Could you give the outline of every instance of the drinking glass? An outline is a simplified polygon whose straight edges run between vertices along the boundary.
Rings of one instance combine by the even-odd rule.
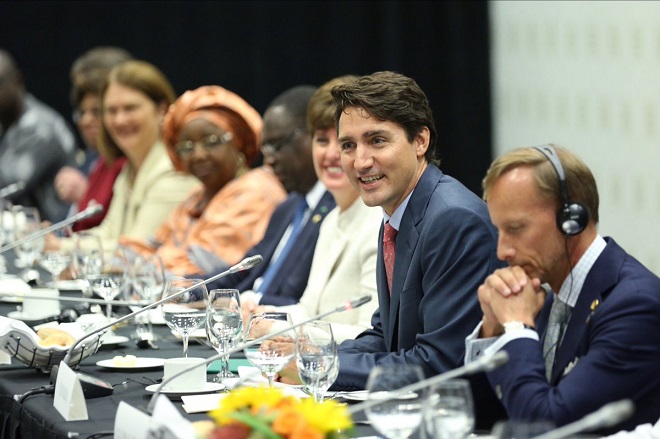
[[[439,383],[432,387],[430,391],[424,413],[425,427],[433,438],[442,439],[464,439],[468,437],[474,427],[474,406],[469,381],[462,379],[455,379]]]
[[[183,356],[188,357],[188,343],[190,333],[197,329],[201,328],[205,321],[208,298],[208,292],[205,285],[197,285],[203,280],[197,279],[173,278],[166,281],[161,300],[169,298],[169,300],[160,306],[161,312],[168,326],[182,337],[183,345]]]
[[[277,312],[267,312],[252,315],[248,321],[246,336],[247,340],[266,337],[262,344],[251,345],[244,348],[245,355],[252,365],[260,369],[263,374],[268,378],[269,386],[272,387],[275,375],[289,363],[295,354],[295,333],[292,328],[276,337],[275,333],[292,327],[292,321],[289,313]]]
[[[243,320],[240,301],[239,291],[235,289],[214,289],[209,292],[209,301],[207,310],[206,329],[207,335],[210,342],[218,354],[223,354],[241,340],[243,331]],[[229,369],[228,356],[226,355],[221,358],[221,369],[213,380],[215,382],[220,382],[224,379],[229,378],[234,378],[235,376]]]
[[[136,255],[132,265],[132,269],[131,284],[132,288],[128,289],[129,295],[128,300],[140,300],[149,304],[159,299],[162,295],[165,284],[165,269],[161,258],[156,254],[150,255]],[[136,317],[137,326],[136,333],[138,340],[150,341],[155,339],[151,319],[151,309]],[[141,306],[131,307],[131,311],[136,311]]]
[[[28,236],[40,230],[41,228],[39,211],[35,208],[22,206],[13,206],[12,209],[14,221],[14,235],[17,240]],[[45,238],[42,237],[30,240],[16,247],[15,251],[24,270],[21,274],[21,278],[29,279],[30,271],[37,257],[43,251],[45,244]]]
[[[399,389],[420,381],[424,378],[421,366],[406,364],[393,364],[374,367],[370,374],[367,383],[368,397],[369,401],[383,401],[378,404],[366,409],[367,417],[377,431],[390,439],[401,439],[408,438],[421,425],[425,394],[422,389],[415,392],[397,393]]]
[[[97,235],[83,231],[75,233],[73,237],[75,244],[75,248],[73,254],[72,271],[73,277],[77,280],[84,282],[83,292],[83,296],[90,298],[94,295],[89,282],[88,276],[100,274],[103,270],[104,264],[104,253],[101,238]]]
[[[302,382],[306,390],[311,393],[315,401],[322,402],[329,376],[337,360],[337,348],[330,323],[318,320],[304,324],[298,328],[298,337],[296,343],[296,364]]]
[[[124,291],[128,286],[130,278],[129,277],[130,271],[128,263],[122,253],[118,252],[108,252],[103,255],[103,267],[100,273],[90,273],[86,276],[93,292],[95,293],[106,301],[106,315],[109,321],[111,321],[112,315],[112,301]]]
[[[38,263],[51,274],[53,287],[57,287],[57,283],[60,279],[61,273],[72,263],[72,256],[69,252],[57,251],[51,251],[43,251],[37,258]]]

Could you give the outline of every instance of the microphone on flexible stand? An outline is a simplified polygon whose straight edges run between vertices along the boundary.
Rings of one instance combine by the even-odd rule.
[[[223,272],[195,284],[174,294],[117,319],[116,320],[98,328],[77,340],[68,350],[62,361],[68,365],[70,361],[72,353],[83,341],[101,333],[116,324],[132,318],[141,313],[158,306],[170,300],[189,292],[194,289],[209,283],[233,273],[250,269],[262,262],[264,258],[260,255],[256,255],[247,258]],[[93,386],[94,390],[90,390],[90,394],[95,393],[97,384],[104,391],[109,390],[112,394],[112,387],[111,385],[84,374],[78,373],[78,377],[80,378],[83,385],[83,391],[87,397],[85,390],[86,385]],[[56,364],[51,371],[51,382],[55,384],[59,368]],[[106,393],[98,396],[103,396],[110,393]],[[89,383],[90,379],[95,381]]]
[[[209,364],[224,357],[240,351],[247,347],[263,342],[275,336],[283,334],[312,321],[318,320],[335,313],[347,311],[357,308],[372,300],[372,295],[364,295],[345,302],[341,305],[335,308],[298,323],[286,327],[282,329],[247,342],[241,344],[221,354],[214,355],[205,360],[204,364]],[[147,413],[152,413],[157,399],[165,385],[182,375],[191,371],[199,367],[199,364],[195,364],[176,373],[161,382],[154,392],[150,401],[146,409]]]
[[[0,198],[5,198],[10,197],[20,192],[25,189],[25,182],[19,181],[18,182],[12,183],[0,189]]]
[[[537,436],[532,439],[562,439],[585,431],[589,431],[604,428],[612,427],[629,418],[634,412],[634,403],[629,399],[624,399],[618,401],[609,403],[597,410],[585,416],[578,420],[546,433]]]
[[[0,198],[5,198],[10,197],[16,194],[25,189],[25,182],[19,181],[8,185],[0,189]]]
[[[349,408],[349,414],[354,414],[384,402],[388,400],[400,397],[405,394],[443,382],[452,379],[477,373],[490,371],[503,365],[510,359],[507,351],[501,350],[491,355],[481,357],[474,361],[457,368],[423,380],[406,386],[379,397],[377,400],[368,400],[354,405]]]
[[[62,229],[78,221],[89,218],[101,213],[104,209],[101,204],[93,204],[77,214],[71,217],[35,232],[11,243],[7,244],[0,248],[0,253],[3,253],[25,243],[44,236],[54,231]]]

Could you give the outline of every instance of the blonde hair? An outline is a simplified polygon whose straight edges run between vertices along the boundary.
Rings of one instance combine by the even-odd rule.
[[[558,209],[563,205],[564,201],[559,188],[559,179],[553,166],[543,153],[533,147],[525,147],[510,151],[499,157],[491,164],[482,182],[483,192],[483,199],[487,201],[490,190],[497,180],[509,171],[519,167],[532,167],[534,179],[541,194],[554,201]],[[553,144],[564,171],[569,200],[581,203],[587,208],[591,220],[597,224],[599,220],[599,196],[595,179],[589,168],[578,156],[563,148]]]

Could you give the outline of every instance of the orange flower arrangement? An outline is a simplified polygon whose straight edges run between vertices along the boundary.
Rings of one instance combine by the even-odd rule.
[[[285,396],[278,388],[257,387],[259,388],[248,387],[235,390],[221,400],[219,407],[209,413],[215,422],[215,426],[208,435],[208,439],[340,439],[347,438],[353,425],[345,406],[330,400],[319,404],[311,398],[300,399],[292,396]]]

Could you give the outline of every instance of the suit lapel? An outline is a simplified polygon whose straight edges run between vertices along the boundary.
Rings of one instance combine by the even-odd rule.
[[[393,274],[391,300],[386,290],[387,300],[389,304],[389,313],[386,325],[383,329],[387,337],[387,344],[391,351],[396,344],[394,340],[398,323],[401,293],[405,287],[407,274],[419,239],[418,226],[423,220],[430,197],[440,180],[442,173],[436,166],[428,166],[422,175],[416,186],[403,215],[396,239],[396,250]],[[382,259],[382,226],[379,245],[379,268],[382,272],[381,284],[387,286],[384,266]],[[378,298],[382,300],[382,293]]]
[[[291,267],[297,265],[301,258],[310,257],[305,253],[311,248],[311,253],[313,256],[313,251],[319,231],[320,225],[325,217],[334,206],[334,200],[329,192],[326,191],[317,205],[311,214],[297,238],[295,243],[283,260],[278,273],[271,283],[270,289],[276,291],[279,287],[287,278],[287,274],[291,271]],[[281,237],[288,226],[296,209],[291,209],[291,212],[280,236]],[[277,247],[278,241],[272,251]]]
[[[596,299],[601,303],[616,282],[616,277],[623,259],[615,254],[615,249],[611,242],[607,245],[589,272],[570,317],[565,333],[571,336],[564,337],[556,353],[556,360],[552,376],[552,383],[556,382],[562,376],[565,369],[576,357],[578,353],[578,346],[582,339],[587,328],[592,304]]]

